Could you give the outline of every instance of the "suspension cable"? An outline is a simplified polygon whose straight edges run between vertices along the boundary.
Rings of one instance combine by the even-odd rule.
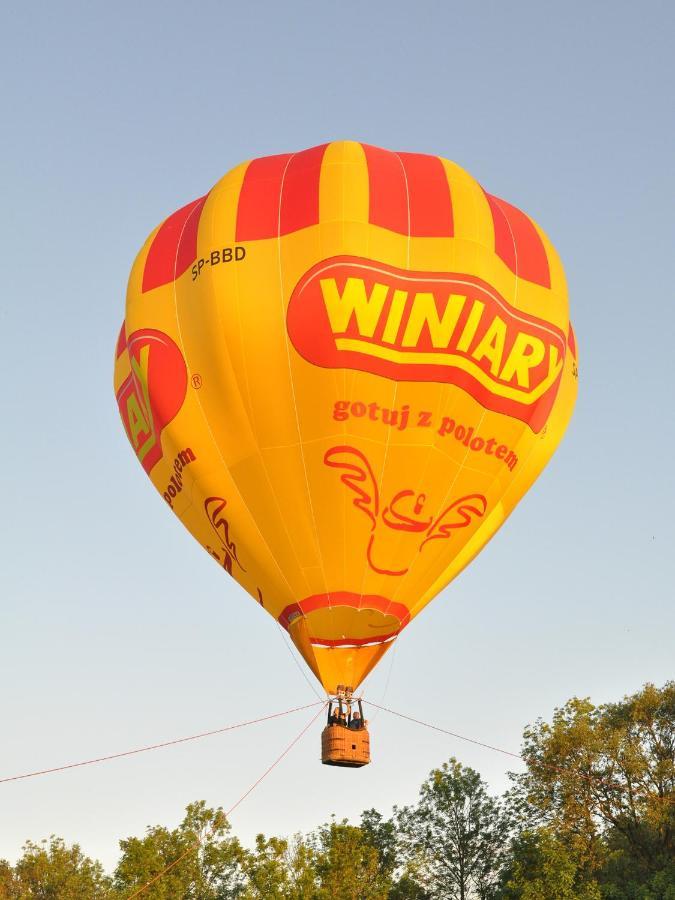
[[[322,698],[309,678],[305,669],[299,661],[296,656],[287,637],[284,629],[278,621],[277,623],[282,639],[295,665],[299,671],[312,692],[320,702],[324,702],[324,698]]]
[[[318,711],[286,747],[274,761],[236,801],[224,814],[226,819],[255,789],[273,770],[285,757],[304,735],[328,705],[323,701],[321,707]],[[198,849],[202,843],[212,836],[218,823],[217,817],[210,829],[204,834],[191,843],[183,853],[147,882],[128,896],[126,900],[134,900],[181,862],[194,850]],[[309,704],[313,706],[317,704]]]
[[[397,717],[440,733],[445,734],[468,743],[514,758],[528,765],[528,760],[520,754],[489,744],[474,739],[432,724],[369,701],[370,705]],[[607,780],[598,775],[588,774],[573,770],[568,767],[562,767],[540,762],[538,766],[560,773],[572,772],[578,777],[592,784],[602,785],[611,789],[624,791],[628,789],[625,785]],[[671,804],[675,803],[675,797],[655,795],[653,799]]]
[[[17,775],[0,778],[0,784],[54,773],[130,756],[158,749],[188,742],[223,733],[285,716],[292,713],[308,709],[324,702],[320,700],[273,714],[184,737],[174,739],[137,748],[68,764],[35,771]]]

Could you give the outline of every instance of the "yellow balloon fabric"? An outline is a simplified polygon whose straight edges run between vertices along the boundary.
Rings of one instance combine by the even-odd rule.
[[[299,152],[256,159],[234,168],[205,196],[175,212],[148,238],[130,274],[125,317],[116,352],[115,390],[126,433],[142,465],[166,503],[215,561],[282,625],[326,691],[335,693],[338,683],[356,688],[418,612],[471,561],[505,520],[545,466],[568,425],[577,393],[576,345],[569,319],[565,275],[555,250],[539,226],[516,207],[487,193],[462,167],[436,156],[393,152],[354,142],[336,142]]]

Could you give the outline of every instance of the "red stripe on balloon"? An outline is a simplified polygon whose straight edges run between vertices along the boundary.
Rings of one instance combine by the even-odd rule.
[[[495,252],[515,275],[523,279],[547,288],[551,286],[548,259],[544,245],[534,225],[527,215],[507,202],[485,192],[492,216],[495,235]]]
[[[386,597],[378,595],[360,594],[348,591],[337,591],[323,594],[314,595],[287,606],[278,617],[278,621],[286,628],[297,615],[306,615],[318,610],[334,607],[348,607],[358,610],[373,609],[387,615],[392,615],[399,620],[401,628],[409,623],[410,613],[408,609],[403,603],[391,601]],[[378,638],[370,638],[374,641]]]
[[[206,200],[205,196],[186,205],[169,216],[160,227],[148,251],[142,281],[142,293],[173,281],[185,272],[197,257],[197,233],[202,209]]]
[[[413,153],[396,153],[364,144],[363,149],[365,154],[369,177],[369,219],[370,223],[398,233],[419,237],[451,237],[454,233],[454,224],[450,188],[442,162],[439,157]]]
[[[408,196],[405,173],[400,160],[396,153],[362,143],[368,169],[369,181],[369,223],[392,231],[407,235],[409,229]]]
[[[291,158],[286,169],[283,181],[279,227],[279,234],[284,235],[317,224],[319,220],[319,197],[321,168],[326,146],[325,144],[294,154]]]
[[[410,214],[410,235],[417,237],[452,237],[454,233],[453,211],[449,183],[442,163],[439,157],[412,153],[399,153],[398,155],[403,165],[407,180]]]
[[[280,154],[252,160],[247,167],[240,191],[237,211],[236,234],[236,241],[256,240],[277,237],[279,230],[279,211],[282,183],[287,165],[293,154]]]
[[[294,154],[284,154],[256,159],[249,164],[245,174],[240,193],[237,212],[236,241],[242,241],[274,238],[317,224],[319,220],[319,194],[321,167],[326,145],[322,145]]]

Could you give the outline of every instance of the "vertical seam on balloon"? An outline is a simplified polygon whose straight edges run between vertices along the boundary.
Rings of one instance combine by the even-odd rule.
[[[237,316],[241,353],[241,357],[244,363],[245,388],[248,404],[246,408],[248,417],[254,434],[257,434],[253,405],[251,397],[250,386],[246,364],[246,355],[244,351],[243,331],[241,320],[239,298],[239,267],[235,265],[233,271],[233,275],[235,283],[235,291]],[[235,239],[236,237],[236,232],[239,203],[241,196],[241,185],[239,191],[237,198],[237,210],[235,214]],[[250,160],[243,177],[245,179],[247,171],[251,164]],[[241,389],[239,393],[241,397]]]
[[[321,159],[321,167],[319,175],[319,183],[318,187],[319,195],[318,224],[319,257],[323,258],[322,228],[320,199],[321,195],[321,180],[326,162],[326,154],[331,144],[327,143]],[[342,203],[340,214],[340,223],[342,242],[344,243],[345,226],[344,217],[344,180],[343,176],[344,164],[344,142],[341,143],[340,176]],[[328,588],[321,550],[321,546],[319,543],[319,551],[322,561],[322,570],[324,578],[324,585],[327,589],[329,607],[329,616],[332,621],[334,617],[332,603],[332,585]],[[334,391],[339,391],[339,383],[340,379],[339,370],[332,370],[331,377]],[[343,539],[343,582],[344,582],[346,566],[345,543]],[[346,516],[343,516],[343,525],[346,530]]]
[[[237,379],[233,376],[232,382],[239,396],[246,415],[257,452],[257,456],[276,508],[283,531],[293,555],[297,570],[305,583],[305,587],[309,589],[302,566],[289,532],[266,466],[257,437],[257,431],[249,413],[244,405],[240,386]],[[220,453],[226,470],[230,477],[244,506],[281,574],[283,579],[287,586],[292,599],[295,600],[295,593],[267,540],[263,537],[262,532],[256,521],[237,484],[235,479]],[[214,278],[213,270],[210,268],[208,275],[212,287]],[[223,333],[221,313],[218,305],[218,317]],[[243,355],[244,368],[247,380],[246,356]],[[239,309],[239,295],[237,286],[237,312]],[[231,357],[227,355],[234,374],[234,369],[231,364]],[[215,215],[215,208],[212,214],[212,222]],[[251,403],[251,414],[253,408]]]
[[[515,284],[513,300],[513,305],[518,310],[517,297],[519,285],[518,262],[518,247],[509,218],[504,211],[498,198],[492,195],[493,199],[500,211],[505,221],[510,234],[514,250],[514,270],[513,274],[515,278]],[[496,251],[496,242],[495,244],[495,253]],[[496,241],[496,233],[495,235],[495,243]],[[496,231],[496,224],[495,226],[495,233]]]
[[[343,587],[346,587],[347,573],[346,534],[352,500],[344,491],[342,497],[343,527],[344,540],[343,559],[344,572],[343,579]],[[354,396],[354,388],[359,372],[353,368],[350,369],[349,382],[349,390],[347,390],[347,369],[344,367],[345,401]],[[363,144],[359,143],[363,155],[362,164],[365,168],[366,180],[368,187],[368,211],[370,207],[372,188],[369,168]],[[366,246],[365,250],[366,256],[370,259],[370,240],[371,230],[369,211],[365,228]],[[346,419],[343,423],[344,446],[347,442],[346,440],[348,432]],[[366,571],[364,566],[361,584],[361,589],[365,581]],[[344,194],[344,178],[343,180],[343,196]]]
[[[469,455],[469,450],[467,449],[462,462],[457,465],[457,470],[449,488],[442,502],[438,507],[439,511],[444,507],[447,502],[453,488],[465,466],[465,462]],[[408,571],[395,590],[391,602],[394,602],[396,598],[402,590],[409,575]],[[433,598],[429,598],[422,607],[418,604],[416,604],[410,609],[410,614],[411,620]],[[491,491],[496,481],[498,481],[500,476],[499,473],[495,473],[495,475],[489,483],[486,489],[485,488],[486,496]],[[476,428],[477,432],[479,430],[484,420],[486,412],[485,408],[483,408],[480,419]],[[418,575],[427,574],[434,564],[430,561],[429,565],[425,568],[424,573],[418,573]],[[419,554],[419,550],[417,553],[413,555],[409,569],[411,569]],[[449,567],[448,564],[441,572],[433,582],[437,581]],[[430,448],[438,452],[442,452],[436,445],[434,440],[434,443],[430,445]],[[474,211],[476,208],[476,203],[477,195],[474,191],[473,196]],[[427,463],[424,470],[426,473],[431,457],[431,453],[427,459]],[[433,596],[435,596],[447,587],[449,583],[447,583]],[[474,535],[481,526],[479,525]],[[515,241],[514,243],[514,252],[515,250]],[[521,436],[525,433],[522,431]],[[495,227],[493,222],[493,228]]]
[[[192,216],[198,211],[199,218],[197,224],[197,230],[203,209],[208,197],[208,191],[203,200],[200,207],[197,201],[190,211],[183,224],[175,246],[175,253],[173,263],[173,277],[171,280],[174,299],[174,309],[181,355],[186,365],[186,397],[189,380],[189,367],[187,363],[185,348],[182,338],[182,333],[178,316],[177,302],[176,298],[177,294],[176,279],[181,276],[177,274],[177,266],[180,249],[184,233]],[[190,493],[190,501],[185,510],[190,509],[194,501],[194,489],[195,481],[192,477],[192,489]],[[172,434],[172,428],[167,426],[164,430],[169,438]],[[174,451],[178,448],[179,444],[174,440]],[[159,437],[161,447],[161,434]],[[189,270],[189,266],[184,271]]]
[[[329,617],[333,615],[330,602],[330,592],[326,590],[327,586],[323,558],[311,493],[305,458],[296,399],[287,329],[283,329],[287,360],[289,380],[294,411],[302,464],[305,478],[305,482],[314,532],[323,580],[324,589],[328,595],[329,605]],[[285,323],[286,311],[284,307],[284,289],[281,246],[281,211],[283,200],[283,189],[289,165],[296,154],[292,154],[287,162],[283,172],[279,190],[277,241],[278,271],[280,292],[280,301],[282,313],[282,319]],[[308,634],[311,642],[311,635],[308,628]]]
[[[508,219],[505,215],[504,217],[506,220],[514,247],[514,251],[515,263],[516,271],[512,273],[515,278],[516,292],[518,288],[517,261],[517,249],[515,239]],[[519,477],[522,477],[523,472],[526,466],[526,464],[534,450],[536,445],[534,443],[530,452],[524,461],[523,468],[519,474],[513,480],[509,488],[512,489]],[[411,609],[411,619],[416,615],[430,602],[433,597],[431,597],[422,605],[420,605],[419,602]],[[499,481],[500,474],[495,472],[495,475],[488,485],[485,491],[486,498],[491,490],[494,488],[495,482]],[[493,243],[492,241],[493,250],[496,246],[496,224],[494,221],[494,217],[492,214],[490,217],[493,227]],[[481,186],[476,183],[476,185],[481,195],[489,207],[489,203],[486,197],[486,193]],[[520,438],[516,442],[516,448],[522,440],[525,434],[527,433],[526,428],[522,429]],[[475,190],[473,193],[473,197],[474,211],[476,208],[477,200],[479,195]],[[461,471],[464,467],[464,463],[462,463],[459,468],[455,480],[455,482]],[[481,419],[479,423],[478,427],[479,429],[481,424],[485,415],[485,409],[481,415]],[[434,596],[438,594],[448,586],[447,582]],[[425,575],[431,567],[431,562],[425,570]],[[448,567],[437,577],[442,577],[444,571],[446,571]],[[513,305],[517,308],[514,296],[514,301]],[[468,449],[464,459],[466,460],[468,453]],[[474,534],[476,533],[481,526],[479,525]],[[482,548],[479,547],[478,551],[475,552],[479,553]],[[499,500],[501,502],[503,495],[503,493]],[[500,212],[504,215],[500,207],[499,206]],[[437,449],[434,444],[434,446],[440,453],[441,451]],[[500,525],[496,530],[502,526]],[[466,565],[469,565],[468,561]]]
[[[410,270],[411,215],[409,186],[405,167],[398,153],[394,152],[394,155],[398,161],[403,173],[404,181],[406,192],[407,217],[406,268]],[[382,494],[382,488],[389,451],[392,427],[390,427],[387,432],[384,455],[378,487],[378,492],[381,499]],[[392,410],[396,408],[396,403],[399,383],[397,379],[394,383],[393,397],[391,405]],[[364,569],[364,578],[362,581],[360,598],[359,603],[359,609],[362,609],[363,593],[363,586],[365,579],[365,566]],[[391,606],[393,598],[388,598],[388,605],[383,615],[386,617]]]
[[[345,491],[338,495],[341,508],[343,537],[342,542],[342,589],[346,589],[347,573],[347,532],[348,510],[348,498]],[[341,200],[340,215],[341,239],[341,248],[343,252],[346,244],[345,200],[346,190],[345,163],[345,142],[341,146],[340,187]],[[342,380],[343,397],[346,402],[349,395],[347,389],[347,371],[344,367],[340,371]],[[342,434],[342,446],[347,444],[347,420],[345,419],[340,426]]]
[[[454,486],[465,467],[465,463],[469,455],[469,449],[467,448],[461,463],[459,463],[456,473],[439,507],[440,511],[446,504],[454,487]],[[475,431],[479,431],[485,417],[486,411],[483,406],[479,421]],[[490,490],[494,484],[499,479],[499,475],[497,472],[486,489],[486,492]],[[406,573],[394,596],[397,595],[407,577]],[[436,446],[435,442],[431,445],[432,449],[440,451]],[[431,562],[425,571],[428,572],[431,566]],[[474,192],[474,210],[475,206],[476,195]],[[428,468],[429,459],[425,468]],[[448,566],[442,571],[446,571],[449,566]],[[411,609],[411,619],[413,614]],[[415,562],[415,556],[412,561]],[[445,588],[441,588],[442,591]]]
[[[429,450],[424,467],[421,470],[422,473],[417,482],[417,488],[415,493],[419,495],[419,489],[422,485],[432,457],[432,451],[436,449],[435,439],[433,442],[423,445]],[[393,603],[398,595],[402,584],[407,576],[403,576],[402,580],[396,588],[390,602]],[[442,168],[447,182],[449,196],[452,195],[451,187],[445,167]],[[409,568],[412,566],[419,554],[419,549],[412,554]],[[439,398],[439,408],[442,403],[442,394]],[[453,234],[449,239],[454,241],[454,226],[453,229]],[[449,385],[442,385],[447,390]],[[399,544],[402,542],[399,538]],[[450,268],[454,271],[454,267]]]
[[[250,427],[257,453],[257,457],[282,527],[282,532],[285,536],[292,553],[296,568],[305,584],[306,589],[310,589],[294,543],[289,532],[284,515],[279,505],[261,449],[257,435],[257,429],[253,420],[253,405],[249,394],[249,408],[244,404],[241,388],[238,380],[234,376],[231,380],[242,403]],[[292,588],[268,542],[263,536],[261,530],[243,497],[234,477],[225,463],[221,453],[219,454],[244,506],[255,525],[267,549],[280,572],[293,600],[295,599],[295,592]],[[237,306],[237,319],[240,324],[241,320],[239,314],[239,304],[238,275],[235,274]],[[248,391],[248,372],[246,364],[246,355],[242,353],[245,377]],[[208,277],[212,286],[214,278],[213,269],[209,269]],[[222,328],[222,321],[219,306],[218,309],[218,319]],[[212,222],[215,215],[215,208],[212,213]],[[237,197],[237,206],[240,201]],[[235,273],[239,270],[235,267]]]
[[[452,490],[463,469],[469,454],[468,448],[461,463],[456,463],[457,470],[449,488],[443,500],[438,507],[439,512],[443,509]],[[403,588],[409,574],[407,572],[397,587],[391,600],[395,600]],[[434,441],[430,446],[432,453],[430,453],[424,471],[428,469],[429,463],[434,451],[441,452]],[[486,411],[484,407],[476,430],[479,430],[485,416]],[[458,397],[464,392],[460,389],[457,389],[459,393],[455,396],[455,401],[452,406],[453,410],[456,406]],[[410,611],[411,620],[417,613],[419,609],[413,606]],[[477,193],[474,191],[473,196],[474,214],[476,211]],[[419,549],[412,558],[410,569],[419,555]],[[496,480],[498,480],[499,475],[497,473],[488,487],[491,488]],[[424,571],[429,571],[431,564]],[[449,564],[442,571],[447,571]],[[444,412],[447,415],[447,406]],[[476,187],[483,193],[479,186]]]
[[[347,569],[347,499],[344,492],[339,494],[341,506],[343,531],[342,554],[342,589],[346,589]],[[344,143],[343,145],[343,162],[340,173],[341,197],[341,208],[342,248],[345,249],[345,224],[344,220],[345,204],[345,188]],[[348,401],[347,382],[347,370],[342,368],[343,394],[344,400]],[[341,423],[342,435],[342,446],[346,445],[347,429],[347,421],[346,419]]]
[[[322,157],[319,184],[319,209],[318,230],[319,256],[321,259],[325,259],[323,249],[321,211],[320,203],[321,183],[326,157],[326,152],[332,143],[327,143]],[[342,174],[344,166],[343,162],[344,156],[344,142],[341,142],[341,156],[339,169],[342,200],[340,212],[339,225],[341,229],[341,235],[342,243],[344,244],[345,225],[344,214],[344,181]],[[336,397],[340,396],[340,380],[342,377],[342,387],[346,392],[346,379],[344,376],[344,369],[333,368],[324,372],[330,372],[333,387]],[[345,433],[345,423],[342,423],[343,438]],[[345,573],[343,569],[343,582]],[[339,375],[342,370],[343,376]],[[332,166],[336,167],[335,162]],[[342,444],[346,443],[343,439]]]
[[[345,575],[343,579],[346,583],[347,568],[346,563],[346,542],[347,524],[352,501],[344,491],[342,495],[345,548],[343,554]],[[372,183],[368,161],[363,144],[361,142],[360,147],[363,155],[362,164],[365,168],[368,191],[368,211],[370,207],[372,189]],[[351,367],[350,386],[345,398],[355,396],[354,387],[359,377],[363,378],[363,373]],[[370,212],[365,225],[366,246],[365,250],[367,258],[370,258],[370,241],[372,226],[370,219]],[[357,610],[361,608],[361,604],[363,597],[363,589],[367,575],[368,561],[365,557],[359,592],[359,606]],[[345,439],[347,435],[346,420],[343,426]],[[347,378],[345,373],[345,391]],[[376,441],[379,445],[382,441]]]
[[[290,359],[289,362],[289,375],[292,385],[294,401],[294,406],[296,406],[296,419],[298,423],[299,437],[301,451],[310,501],[311,506],[318,552],[321,563],[321,569],[323,577],[324,589],[328,596],[329,606],[329,617],[332,622],[334,615],[331,600],[331,588],[328,587],[327,582],[324,562],[311,496],[309,483],[304,460],[304,444],[300,430],[299,417],[297,413],[297,406],[295,402],[295,392],[293,379],[290,367]],[[323,259],[323,252],[320,203],[321,181],[321,175],[326,156],[325,149],[321,159],[317,191],[318,189],[318,216],[317,220],[318,232],[319,257]],[[334,369],[331,373],[331,378],[334,390],[336,386],[336,373]],[[287,353],[289,352],[288,341],[286,336]],[[330,145],[326,144],[326,149]]]
[[[221,452],[205,413],[198,394],[196,400],[207,430],[225,471],[229,477],[245,510],[258,533],[272,560],[275,564],[288,588],[290,597],[293,597],[293,590],[276,558],[263,535],[240,491]],[[175,278],[173,283],[174,309],[181,350],[189,374],[192,370],[187,357],[183,339],[178,310],[177,293],[177,284]],[[236,579],[232,579],[237,583]]]
[[[396,587],[390,600],[390,605],[395,602],[407,581],[410,570],[420,555],[419,547],[411,556],[410,562],[408,570]],[[417,482],[417,489],[414,493],[419,493],[419,489],[422,485],[430,464],[434,451],[439,451],[434,438],[433,442],[427,445],[429,451],[427,455],[427,459]],[[447,499],[464,467],[464,463],[468,457],[469,453],[467,449],[462,462],[456,463],[457,471],[443,501],[439,504],[437,515],[442,510],[446,503]],[[477,427],[480,428],[485,415],[485,410],[484,408]],[[412,607],[410,610],[410,622],[414,615]],[[451,186],[448,179],[448,189],[451,194]],[[453,408],[457,405],[457,394]],[[448,175],[444,170],[447,179]],[[474,204],[476,194],[474,194]],[[456,389],[461,393],[461,389]]]

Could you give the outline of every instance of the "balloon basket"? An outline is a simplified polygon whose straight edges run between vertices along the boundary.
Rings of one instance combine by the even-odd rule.
[[[353,701],[351,688],[338,687],[336,699],[328,702],[328,720],[321,737],[322,764],[327,765],[352,768],[361,767],[370,763],[370,739],[366,721],[363,716],[361,699]],[[358,706],[358,711],[354,708]]]

